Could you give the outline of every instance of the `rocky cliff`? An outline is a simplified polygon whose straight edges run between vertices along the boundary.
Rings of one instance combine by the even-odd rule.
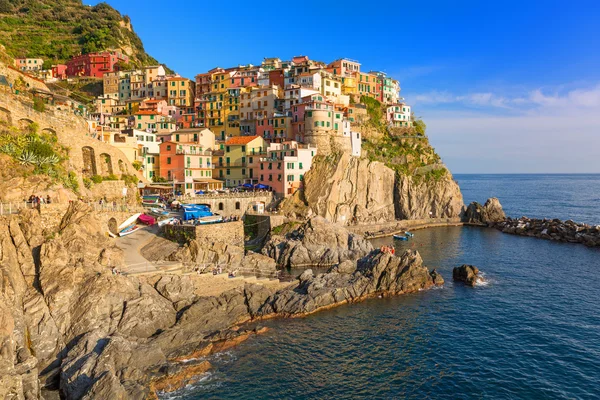
[[[304,216],[319,215],[333,222],[347,223],[377,223],[400,219],[453,218],[460,216],[464,205],[459,187],[445,167],[436,165],[428,170],[417,170],[412,174],[404,174],[394,170],[382,162],[369,159],[365,157],[360,158],[344,153],[317,157],[314,162],[310,171],[304,176],[304,191],[281,204],[284,213]],[[443,171],[439,173],[431,173],[431,171]]]
[[[207,362],[195,359],[238,343],[255,331],[234,328],[243,322],[275,316],[302,315],[324,308],[377,295],[394,295],[425,289],[442,282],[440,277],[423,266],[418,253],[408,252],[400,258],[376,251],[359,261],[347,260],[318,276],[308,272],[285,288],[250,284],[223,292],[218,296],[198,296],[190,276],[155,276],[140,278],[112,274],[110,268],[122,266],[123,254],[100,230],[101,223],[83,203],[72,203],[55,232],[45,231],[38,210],[30,210],[0,221],[0,365],[0,398],[41,399],[41,386],[59,387],[62,397],[70,399],[116,398],[133,399],[153,397],[155,391],[167,391],[185,386],[210,367]]]

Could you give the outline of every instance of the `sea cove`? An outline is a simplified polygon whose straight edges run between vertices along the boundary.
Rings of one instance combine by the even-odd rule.
[[[600,387],[600,317],[595,309],[600,299],[600,289],[593,283],[600,257],[600,249],[504,234],[494,229],[470,227],[448,227],[419,230],[410,242],[394,242],[397,250],[417,248],[427,265],[436,268],[447,280],[442,288],[398,297],[375,299],[323,312],[302,319],[268,321],[264,324],[272,329],[265,334],[254,337],[239,347],[210,358],[213,368],[199,383],[177,393],[176,397],[189,399],[212,398],[399,398],[574,398],[595,399]],[[488,281],[487,285],[470,288],[451,281],[452,268],[463,263],[472,263],[481,268]],[[470,186],[466,180],[480,181],[480,176],[457,176],[467,199],[481,198],[480,186]],[[487,175],[488,186],[517,187],[522,176],[506,177],[493,181]],[[573,184],[594,188],[598,178],[597,174],[585,180],[577,175]],[[511,199],[515,194],[500,188],[497,195]],[[391,239],[373,240],[374,246],[393,244]],[[527,179],[530,185],[549,180],[552,176],[541,176],[539,180]],[[536,200],[522,203],[524,209],[535,208]],[[552,210],[555,214],[567,213],[567,209],[557,207]]]

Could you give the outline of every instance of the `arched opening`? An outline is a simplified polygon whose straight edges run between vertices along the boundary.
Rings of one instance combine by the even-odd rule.
[[[3,107],[0,107],[0,121],[3,121],[10,125],[12,124],[12,118],[10,110],[7,109]]]
[[[218,205],[218,207],[219,211],[223,211],[224,209],[224,205],[221,201]]]
[[[45,128],[40,131],[44,134],[54,135],[55,136],[57,135],[56,131],[52,128]]]
[[[241,206],[240,202],[238,200],[235,204],[235,208],[236,210],[240,210]]]
[[[105,153],[101,153],[103,154],[100,154],[100,171],[103,176],[105,175],[109,175],[113,174],[112,160],[110,155]]]
[[[27,118],[23,118],[18,120],[18,127],[21,129],[27,129],[34,121],[31,120]]]
[[[83,166],[82,173],[85,177],[89,178],[94,175],[98,174],[97,170],[95,157],[95,153],[93,148],[88,146],[82,147],[83,162]]]
[[[110,232],[116,235],[118,234],[118,226],[117,222],[115,218],[111,218],[108,222],[108,227]]]
[[[118,161],[118,166],[121,174],[126,174],[127,172],[127,170],[124,163],[120,158]]]

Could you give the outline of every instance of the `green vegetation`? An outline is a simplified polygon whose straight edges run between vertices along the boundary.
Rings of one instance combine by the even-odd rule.
[[[130,28],[130,18],[122,15],[106,3],[100,3],[92,7],[84,5],[81,0],[0,0],[0,42],[5,46],[8,53],[14,57],[22,57],[43,58],[52,64],[63,63],[74,55],[111,49],[119,49],[130,45],[134,54],[129,54],[132,66],[157,64],[157,61],[145,52],[141,40]]]
[[[23,129],[5,125],[0,127],[0,152],[11,157],[15,164],[14,168],[25,176],[34,175],[44,175],[56,182],[60,182],[66,187],[76,191],[79,189],[76,176],[73,171],[67,172],[64,164],[68,157],[68,150],[64,147],[58,144],[56,136],[50,133],[38,133],[39,127],[35,122]]]
[[[85,187],[89,189],[95,184],[98,184],[104,181],[115,181],[120,180],[124,181],[128,185],[135,185],[139,182],[139,178],[135,175],[122,174],[120,178],[114,174],[110,174],[106,176],[94,175],[89,178],[85,178],[83,179]]]

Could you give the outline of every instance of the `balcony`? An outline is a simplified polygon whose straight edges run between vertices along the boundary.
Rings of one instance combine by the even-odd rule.
[[[194,151],[183,149],[176,149],[176,154],[192,155],[205,156],[212,156],[213,154],[211,150],[201,151]]]

